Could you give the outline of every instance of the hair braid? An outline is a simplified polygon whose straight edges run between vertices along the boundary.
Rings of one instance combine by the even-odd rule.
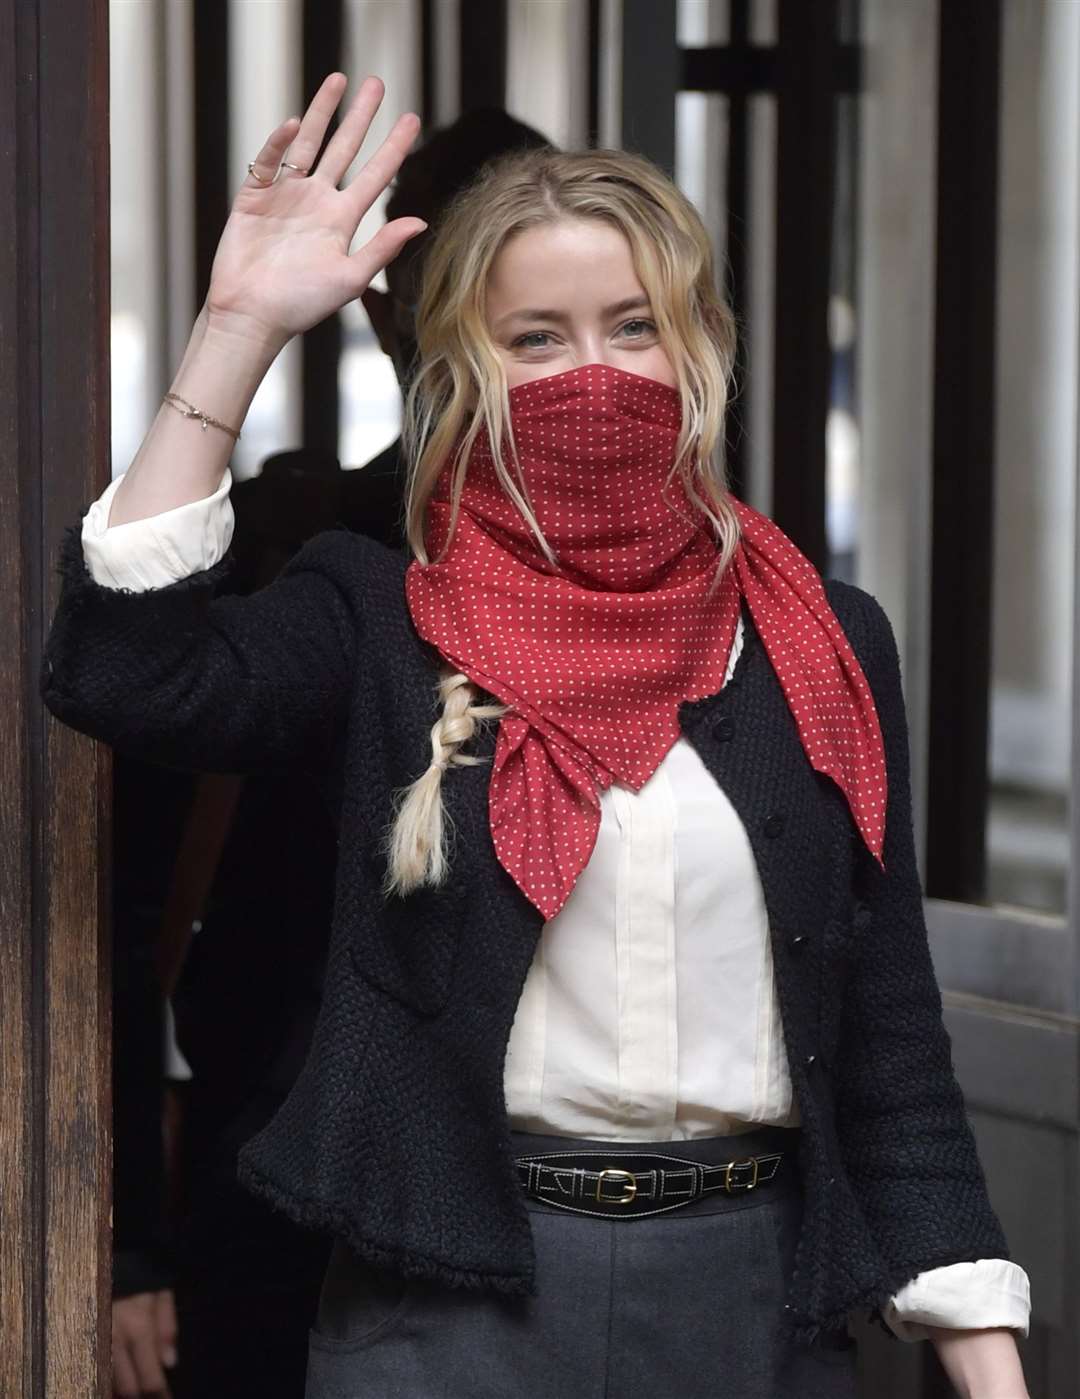
[[[460,750],[473,736],[480,721],[501,717],[507,711],[503,704],[480,702],[478,689],[464,673],[442,666],[437,687],[442,710],[431,730],[432,761],[420,777],[396,794],[396,807],[387,839],[388,857],[385,893],[404,895],[424,884],[439,885],[444,881],[449,865],[447,852],[446,821],[441,791],[443,773],[450,765],[473,765],[486,760]]]

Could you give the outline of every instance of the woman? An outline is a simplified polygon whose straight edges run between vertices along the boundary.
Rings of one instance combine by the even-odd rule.
[[[286,1105],[242,1153],[243,1181],[298,1220],[337,1238],[312,1336],[307,1394],[584,1395],[853,1395],[855,1346],[844,1323],[859,1308],[905,1339],[931,1338],[962,1395],[1025,1394],[1013,1330],[1027,1331],[1027,1276],[1008,1259],[956,1082],[927,944],[911,824],[906,730],[895,641],[881,606],[861,589],[823,580],[773,523],[730,496],[716,461],[734,345],[732,317],[715,292],[708,240],[691,206],[649,161],[615,152],[525,152],[494,164],[442,220],[426,259],[417,322],[420,361],[406,403],[411,558],[341,529],[318,534],[270,585],[249,598],[213,597],[228,560],[227,454],[259,381],[284,343],[357,295],[423,224],[396,218],[351,256],[350,237],[417,135],[409,113],[350,184],[339,190],[383,93],[367,78],[315,166],[346,78],[330,74],[306,113],[272,133],[238,194],[215,261],[208,297],[173,388],[133,464],[64,536],[61,593],[41,678],[47,706],[70,726],[158,762],[204,771],[310,770],[328,785],[341,815],[333,942],[312,1054]]]

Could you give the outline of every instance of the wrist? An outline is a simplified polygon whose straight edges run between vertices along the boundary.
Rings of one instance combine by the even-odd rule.
[[[200,316],[202,323],[200,338],[202,343],[215,346],[229,354],[260,365],[264,373],[291,337],[282,331],[266,326],[251,317],[213,309],[205,303]]]
[[[1029,1399],[1014,1332],[1006,1327],[972,1328],[968,1329],[928,1326],[927,1330],[946,1374],[961,1399]]]
[[[215,323],[208,317],[201,330],[196,326],[183,361],[169,388],[171,392],[192,403],[198,409],[225,422],[238,431],[255,395],[278,351],[271,342],[257,340],[248,335]]]

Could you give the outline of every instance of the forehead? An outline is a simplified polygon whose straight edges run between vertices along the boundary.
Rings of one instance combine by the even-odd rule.
[[[624,295],[642,290],[633,265],[630,246],[624,234],[609,223],[595,219],[574,219],[530,227],[511,236],[502,246],[492,263],[486,289],[489,308],[506,308],[510,302],[526,296],[533,305],[538,291],[545,291],[544,303],[562,291],[580,304],[582,298],[609,301],[613,289]]]

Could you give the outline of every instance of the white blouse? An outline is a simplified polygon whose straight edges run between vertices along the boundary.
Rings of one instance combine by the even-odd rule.
[[[690,743],[680,737],[638,793],[618,783],[601,793],[601,821],[594,851],[560,912],[544,924],[513,1023],[503,1076],[510,1125],[517,1130],[607,1140],[665,1141],[741,1133],[763,1124],[798,1125],[776,992],[764,895],[747,834],[732,805]],[[235,522],[229,494],[233,478],[227,467],[214,494],[145,519],[108,527],[110,504],[122,477],[115,478],[83,518],[82,541],[87,567],[99,585],[136,591],[159,587],[214,565],[230,545]],[[893,1296],[882,1311],[894,1334],[909,1342],[928,1338],[927,1326],[1010,1327],[1029,1335],[1030,1287],[1026,1271],[1010,1260],[984,1259],[926,1270]],[[741,617],[725,678],[731,675],[743,641]]]

